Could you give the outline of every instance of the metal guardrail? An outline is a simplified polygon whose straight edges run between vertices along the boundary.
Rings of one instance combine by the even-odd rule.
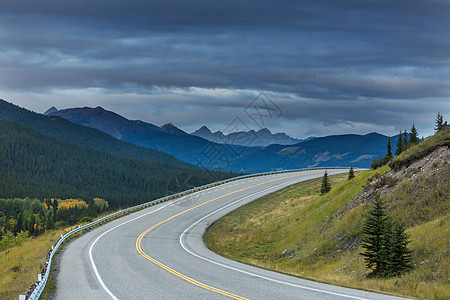
[[[20,295],[19,300],[25,299],[32,300],[37,300],[42,293],[48,280],[51,268],[52,260],[62,243],[67,239],[74,234],[97,225],[103,222],[126,213],[134,211],[170,200],[189,194],[219,185],[234,181],[241,179],[261,176],[305,171],[318,170],[341,169],[351,169],[347,167],[320,167],[316,168],[311,168],[287,170],[259,173],[239,176],[190,189],[185,191],[160,198],[113,213],[90,223],[79,227],[70,231],[61,237],[55,246],[53,247],[48,260],[46,263],[46,271],[43,277],[35,287],[31,294],[27,298],[27,295]]]

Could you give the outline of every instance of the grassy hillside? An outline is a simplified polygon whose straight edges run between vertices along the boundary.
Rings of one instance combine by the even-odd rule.
[[[31,128],[16,122],[1,120],[0,125],[0,198],[23,198],[27,197],[43,199],[48,198],[80,198],[86,200],[98,197],[107,200],[111,207],[126,206],[151,200],[170,193],[177,192],[192,186],[197,186],[233,176],[233,174],[217,172],[205,172],[199,169],[194,169],[171,165],[166,163],[154,163],[124,158],[100,151],[68,143],[43,134]],[[171,184],[175,180],[175,184]]]
[[[397,172],[389,171],[388,166],[372,171],[367,171],[348,182],[344,176],[332,177],[334,182],[332,192],[323,196],[319,196],[320,182],[316,180],[290,187],[258,200],[241,208],[219,220],[205,235],[205,241],[212,250],[227,257],[247,263],[297,276],[351,287],[414,297],[432,299],[450,299],[450,287],[447,273],[450,268],[449,192],[450,172],[448,162],[449,157],[448,149],[443,148],[424,157],[420,166],[411,163],[409,168]],[[415,269],[405,275],[388,279],[367,278],[368,271],[360,254],[362,234],[361,230],[365,215],[375,193],[381,193],[392,216],[405,221],[412,240],[410,247],[413,251]],[[429,145],[435,145],[450,140],[448,130],[428,140]],[[410,157],[427,149],[431,146],[417,145],[409,150]]]

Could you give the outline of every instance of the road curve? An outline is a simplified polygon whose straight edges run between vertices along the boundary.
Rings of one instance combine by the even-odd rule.
[[[204,190],[184,197],[160,204],[120,218],[93,229],[68,243],[60,254],[55,293],[54,298],[59,299],[232,299],[401,299],[395,297],[329,285],[301,279],[253,267],[224,258],[208,250],[203,242],[202,237],[207,226],[225,214],[241,206],[262,196],[298,182],[323,176],[324,170],[316,170],[263,176],[239,180]],[[345,170],[327,170],[330,175],[345,172]]]

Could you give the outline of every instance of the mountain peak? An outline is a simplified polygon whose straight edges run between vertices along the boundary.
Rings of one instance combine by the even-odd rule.
[[[211,130],[206,126],[203,125],[202,127],[195,131],[190,134],[194,135],[198,135],[196,136],[201,135],[208,134],[208,135],[212,134]]]
[[[167,123],[160,127],[161,129],[164,128],[176,128],[176,127],[172,122],[168,122],[170,123]]]
[[[58,108],[57,110],[56,107],[53,106],[47,110],[43,113],[45,116],[48,116],[52,114],[53,113],[54,113],[58,112]]]
[[[180,135],[186,135],[186,133],[182,130],[177,127],[171,122],[168,123],[160,127],[160,130],[167,133],[171,134]]]
[[[272,133],[269,129],[265,128],[263,128],[257,131],[258,134],[265,134],[272,135]]]

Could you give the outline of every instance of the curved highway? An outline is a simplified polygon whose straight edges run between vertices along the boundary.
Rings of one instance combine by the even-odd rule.
[[[55,299],[233,299],[401,299],[395,297],[329,285],[301,279],[257,268],[226,259],[208,250],[202,240],[203,233],[210,224],[225,214],[248,202],[292,184],[309,179],[321,177],[324,171],[316,170],[263,176],[238,180],[153,206],[132,214],[120,218],[93,229],[68,243],[61,252],[55,294]],[[347,170],[327,170],[330,175],[345,172]]]

